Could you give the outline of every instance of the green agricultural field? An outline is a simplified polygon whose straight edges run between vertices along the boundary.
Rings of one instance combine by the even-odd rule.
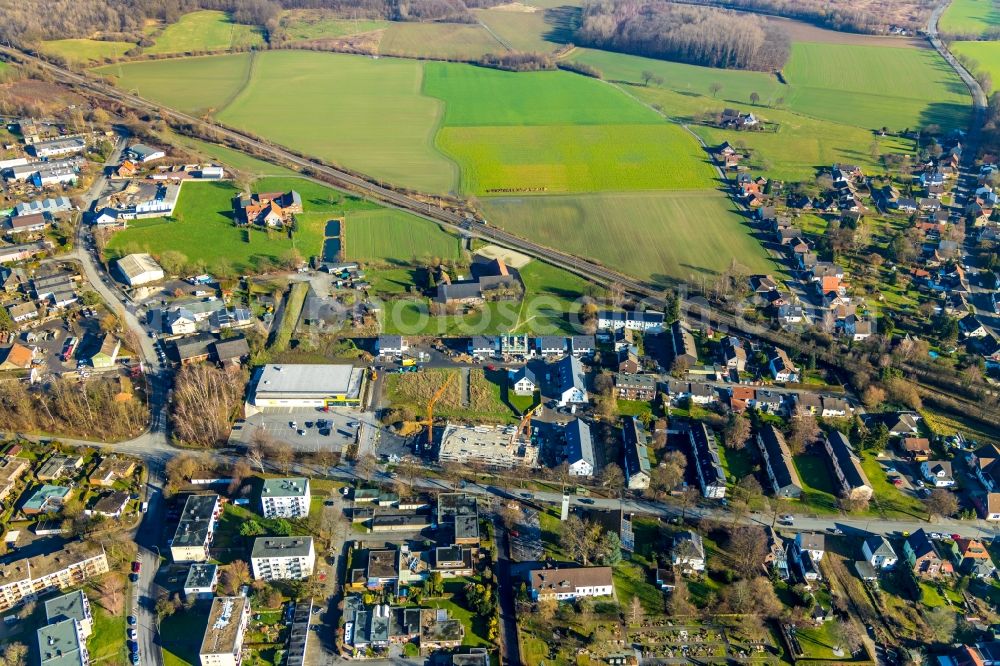
[[[297,230],[290,239],[287,233],[238,228],[233,225],[231,199],[239,191],[231,182],[184,183],[174,219],[158,219],[134,222],[128,229],[115,233],[105,254],[111,258],[137,251],[147,251],[156,256],[168,250],[180,252],[191,262],[202,262],[209,270],[224,263],[239,271],[252,271],[280,260],[294,248],[305,258],[320,254],[327,220],[361,211],[382,210],[377,204],[340,192],[301,178],[266,177],[254,182],[254,189],[258,191],[285,191],[293,188],[302,195],[304,211]],[[412,243],[422,243],[420,231],[411,232]]]
[[[345,217],[345,259],[364,262],[385,262],[395,264],[407,264],[424,258],[458,259],[460,255],[460,243],[458,238],[444,231],[434,223],[402,211],[391,209],[378,209],[350,213]]]
[[[331,12],[326,12],[322,10],[289,10],[283,13],[280,25],[285,35],[290,42],[306,41],[310,40],[336,38],[383,29],[389,26],[389,22],[380,20],[355,20],[338,18]]]
[[[263,45],[263,37],[259,28],[232,22],[226,13],[219,11],[204,10],[186,13],[176,23],[166,26],[154,39],[154,44],[144,50],[148,54],[178,54],[205,51],[214,51],[257,46]]]
[[[784,88],[773,75],[760,72],[716,69],[604,51],[579,48],[573,51],[569,59],[593,66],[600,70],[606,80],[643,83],[643,72],[649,71],[664,80],[662,87],[692,96],[699,106],[702,102],[698,96],[715,99],[722,105],[745,104],[752,92],[756,92],[764,104],[784,95]],[[722,87],[717,94],[713,95],[710,88],[714,83]]]
[[[135,43],[120,41],[103,41],[91,39],[64,39],[40,42],[39,50],[46,54],[62,58],[71,63],[87,63],[100,62],[121,57],[128,51],[136,47]]]
[[[474,15],[494,33],[516,50],[531,52],[553,52],[562,45],[552,39],[557,28],[552,19],[547,17],[547,12],[541,11],[530,12],[499,9],[486,9],[484,10],[473,10]]]
[[[992,88],[986,91],[988,95],[1000,86],[1000,42],[992,41],[959,41],[951,43],[951,48],[954,53],[970,58],[979,64],[973,68],[988,73],[992,81]]]
[[[962,35],[981,35],[991,28],[1000,27],[1000,8],[994,0],[952,0],[945,12],[941,16],[938,27],[941,32]]]
[[[217,117],[223,122],[265,136],[274,141],[395,184],[435,192],[448,192],[458,183],[458,167],[434,149],[433,139],[442,111],[442,103],[419,94],[424,71],[421,62],[299,51],[272,51],[259,54],[249,84]],[[294,115],[290,115],[289,98],[278,90],[295,90]]]
[[[113,78],[117,86],[129,91],[136,91],[143,97],[172,108],[191,113],[203,113],[221,109],[234,97],[246,83],[250,73],[251,55],[245,53],[218,56],[181,58],[116,64],[97,68],[96,72]]]
[[[712,188],[714,174],[705,154],[693,139],[680,128],[661,120],[659,125],[565,125],[510,127],[447,127],[438,134],[438,146],[462,165],[462,190],[480,195],[503,193],[530,194],[554,194],[584,192]]]
[[[386,29],[379,44],[379,53],[383,55],[449,59],[454,60],[476,60],[485,54],[503,51],[503,47],[485,28],[477,24],[393,22]]]
[[[697,113],[705,98],[714,99],[722,106],[747,105],[751,94],[756,92],[764,106],[777,106],[816,118],[868,129],[885,126],[895,129],[925,126],[934,122],[946,127],[965,127],[972,100],[965,86],[934,50],[924,48],[858,45],[811,42],[794,42],[791,56],[783,72],[789,85],[783,85],[774,77],[766,73],[715,69],[628,55],[583,49],[574,50],[571,59],[599,68],[606,79],[641,84],[646,70],[663,79],[661,87],[691,97],[686,107]],[[717,93],[712,92],[713,85],[721,86]]]
[[[733,256],[753,272],[771,272],[774,267],[742,218],[733,212],[730,202],[723,194],[710,191],[684,191],[563,196],[484,198],[482,204],[489,222],[544,244],[595,260],[637,277],[660,283],[709,277],[727,268]]]
[[[868,128],[887,126],[893,129],[924,127],[930,124],[964,128],[967,123],[971,100],[968,90],[947,63],[933,49],[798,42],[792,45],[792,54],[783,72],[789,86],[785,98],[790,108],[811,116]]]
[[[597,80],[562,71],[515,73],[451,63],[427,63],[423,90],[424,94],[444,100],[446,108],[443,122],[446,127],[467,126],[534,125],[658,124],[662,122],[656,113],[631,100],[619,90]]]

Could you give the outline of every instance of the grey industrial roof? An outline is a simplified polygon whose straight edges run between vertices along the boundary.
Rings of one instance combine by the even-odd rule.
[[[266,396],[270,398],[295,398],[322,397],[334,394],[339,394],[355,397],[359,396],[364,370],[351,365],[343,364],[271,364],[263,367],[259,375],[255,393],[256,397]]]

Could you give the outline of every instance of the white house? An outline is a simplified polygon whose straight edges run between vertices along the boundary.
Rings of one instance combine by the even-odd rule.
[[[864,540],[862,550],[865,558],[875,569],[890,569],[894,567],[898,561],[898,557],[889,542],[884,536],[878,535],[873,535]]]
[[[524,366],[509,373],[509,382],[515,394],[521,396],[528,396],[533,395],[538,388],[537,380],[533,371],[527,366]]]
[[[399,335],[380,335],[377,340],[377,345],[376,350],[379,356],[401,356],[410,348],[403,336]]]
[[[937,488],[951,487],[955,485],[951,462],[945,461],[930,460],[922,462],[920,467],[922,475],[927,482]]]
[[[801,532],[796,535],[795,542],[799,550],[808,555],[811,560],[818,562],[822,560],[825,554],[825,538],[823,534],[819,533],[803,533]]]
[[[613,592],[612,567],[574,567],[572,568],[560,568],[532,570],[529,575],[532,597],[537,600],[555,599],[559,601],[572,600],[583,597],[594,597],[611,596]]]
[[[613,330],[623,328],[646,332],[663,332],[665,320],[664,313],[650,311],[638,312],[601,311],[597,313],[598,323],[598,329],[603,330],[609,329]]]
[[[277,478],[265,480],[261,492],[261,513],[266,518],[303,518],[308,516],[310,507],[311,495],[309,478],[303,477]]]
[[[589,402],[586,386],[586,378],[582,364],[576,356],[569,356],[564,358],[556,364],[558,379],[558,405],[563,406],[571,404],[581,404]]]
[[[271,581],[288,579],[295,580],[305,579],[312,575],[315,564],[315,551],[312,537],[299,537],[260,537],[255,540],[251,554],[251,568],[254,579]]]
[[[571,476],[591,477],[595,469],[594,449],[590,425],[580,419],[575,419],[566,426],[565,436],[568,471]]]
[[[692,531],[686,531],[678,534],[674,537],[671,552],[671,563],[676,567],[681,567],[683,571],[704,571],[706,565],[704,544],[701,535]]]
[[[774,380],[778,382],[797,382],[799,378],[798,370],[794,365],[785,351],[779,348],[774,348],[769,361],[769,368]]]

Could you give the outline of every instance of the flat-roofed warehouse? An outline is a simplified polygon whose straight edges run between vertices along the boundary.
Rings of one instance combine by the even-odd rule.
[[[247,410],[274,407],[301,408],[335,406],[360,406],[365,370],[348,364],[271,364],[264,367],[258,372]]]

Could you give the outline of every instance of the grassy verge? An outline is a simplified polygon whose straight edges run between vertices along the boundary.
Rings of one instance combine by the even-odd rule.
[[[294,284],[291,288],[283,313],[282,319],[271,347],[273,353],[283,353],[287,348],[301,313],[309,287],[308,283],[303,282]]]

